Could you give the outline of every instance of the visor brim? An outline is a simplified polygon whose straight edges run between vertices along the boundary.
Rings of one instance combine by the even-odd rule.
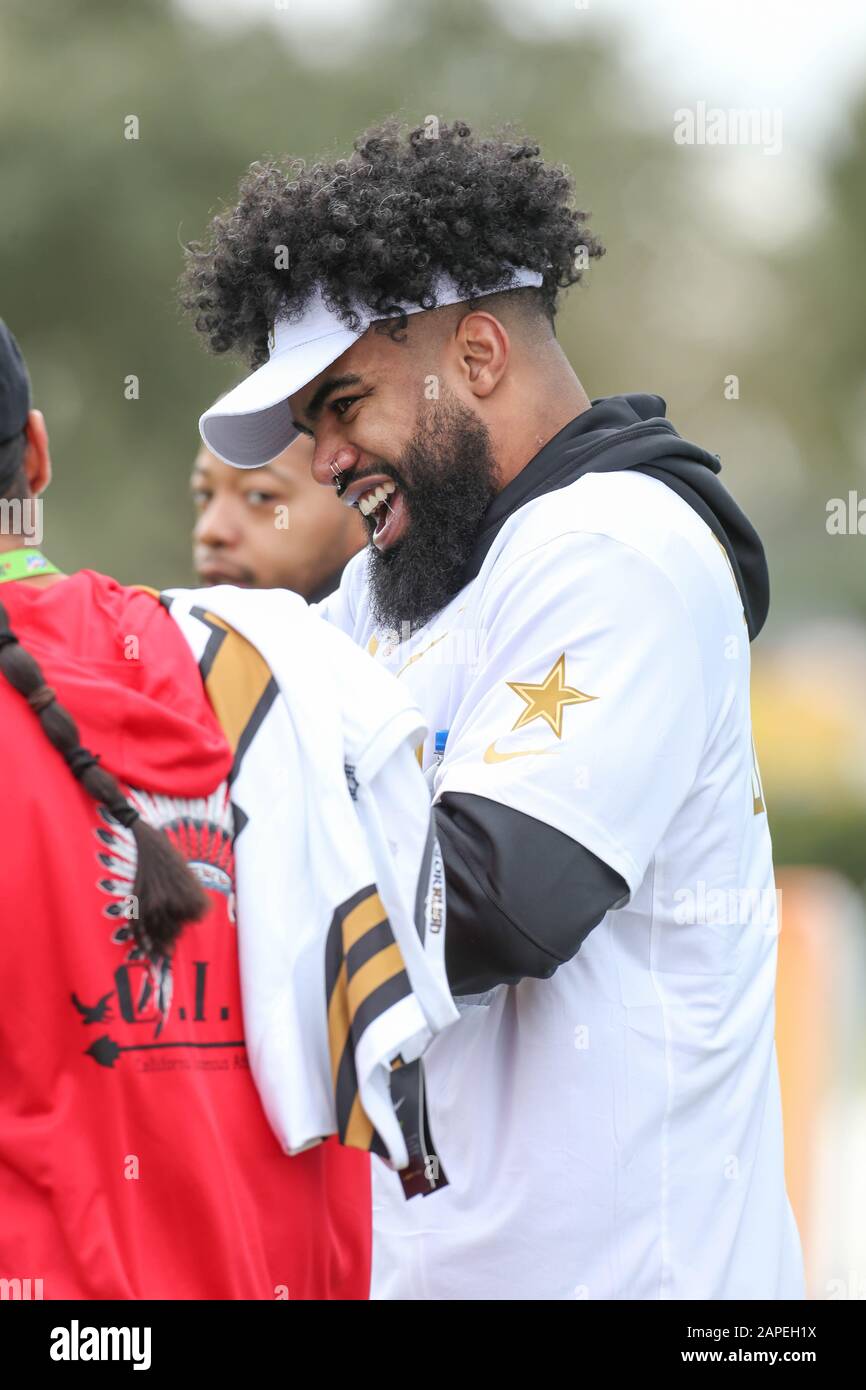
[[[201,437],[208,450],[226,463],[239,468],[260,467],[278,457],[297,436],[288,402],[290,397],[313,380],[352,345],[359,335],[346,328],[276,354],[201,415],[199,426]]]

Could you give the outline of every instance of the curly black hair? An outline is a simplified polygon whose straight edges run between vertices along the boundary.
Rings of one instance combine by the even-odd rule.
[[[292,159],[254,163],[240,183],[238,203],[212,218],[205,240],[188,244],[179,300],[214,353],[237,349],[254,369],[268,359],[268,331],[277,314],[301,314],[316,284],[321,284],[327,305],[354,331],[360,326],[354,307],[361,305],[384,317],[402,300],[435,308],[434,281],[441,272],[450,274],[464,293],[508,288],[510,267],[525,266],[543,273],[543,283],[535,298],[552,323],[559,291],[579,282],[587,260],[604,254],[604,247],[587,231],[587,214],[573,207],[573,182],[567,168],[544,163],[538,146],[507,127],[493,138],[476,138],[467,124],[432,121],[407,130],[393,117],[357,137],[351,157],[310,166]]]

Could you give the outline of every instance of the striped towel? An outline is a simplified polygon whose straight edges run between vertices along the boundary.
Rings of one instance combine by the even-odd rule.
[[[407,1196],[433,1191],[447,1181],[428,1130],[421,1056],[435,1035],[458,1019],[444,967],[445,909],[444,874],[426,784],[414,751],[425,734],[424,720],[396,681],[340,632],[311,612],[301,597],[282,590],[252,591],[220,586],[204,590],[168,590],[161,596],[196,657],[210,700],[235,754],[230,784],[234,812],[238,941],[246,1040],[251,1069],[270,1123],[286,1153],[297,1153],[335,1132],[344,1144],[378,1153],[400,1170]]]

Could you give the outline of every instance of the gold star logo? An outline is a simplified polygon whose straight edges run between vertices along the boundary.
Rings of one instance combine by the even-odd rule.
[[[522,711],[512,731],[523,727],[536,719],[544,719],[557,737],[561,739],[564,708],[568,705],[591,701],[598,697],[585,694],[571,686],[565,684],[565,657],[564,652],[541,683],[505,682],[528,706]]]

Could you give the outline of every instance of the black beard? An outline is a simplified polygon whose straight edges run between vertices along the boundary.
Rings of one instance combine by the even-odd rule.
[[[369,597],[372,616],[379,626],[395,632],[400,641],[445,607],[463,586],[462,576],[479,531],[480,523],[499,487],[488,428],[473,412],[451,396],[425,413],[397,466],[385,469],[401,487],[409,521],[405,535],[390,548],[380,553],[371,543],[368,564]]]

